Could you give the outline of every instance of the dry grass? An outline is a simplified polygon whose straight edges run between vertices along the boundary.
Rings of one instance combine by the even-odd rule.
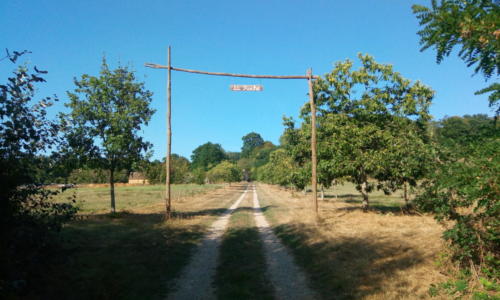
[[[320,220],[317,224],[312,209],[310,197],[297,193],[292,193],[273,186],[259,184],[258,192],[263,206],[270,206],[266,213],[278,236],[292,249],[297,261],[308,273],[312,280],[313,285],[325,299],[429,299],[428,289],[430,284],[446,280],[434,262],[444,247],[441,238],[442,228],[430,216],[404,215],[397,210],[389,211],[382,209],[363,213],[358,205],[346,200],[356,197],[356,190],[345,190],[339,193],[337,200],[327,193],[327,200],[320,202]]]

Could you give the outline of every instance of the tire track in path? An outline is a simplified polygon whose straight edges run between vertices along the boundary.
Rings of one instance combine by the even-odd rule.
[[[248,186],[240,197],[235,201],[231,207],[224,212],[224,214],[211,225],[207,233],[193,255],[189,263],[185,268],[174,286],[178,287],[166,298],[170,300],[181,300],[186,299],[190,300],[205,299],[216,299],[212,285],[212,282],[215,274],[219,247],[221,243],[221,238],[226,229],[230,216],[239,205],[244,198],[248,191]]]
[[[289,300],[298,299],[318,299],[317,295],[308,287],[306,277],[302,271],[295,263],[292,257],[287,250],[275,235],[262,212],[256,191],[256,187],[253,185],[253,204],[255,221],[259,231],[264,248],[268,274],[270,280],[274,287],[276,299],[285,299]]]

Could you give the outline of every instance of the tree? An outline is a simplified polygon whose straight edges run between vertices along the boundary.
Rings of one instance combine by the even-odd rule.
[[[208,171],[206,176],[211,183],[215,183],[226,182],[228,183],[241,181],[242,173],[240,168],[235,164],[228,161],[223,161]]]
[[[430,8],[420,5],[413,5],[413,11],[416,15],[422,28],[418,33],[420,37],[421,52],[433,46],[437,52],[436,57],[438,63],[451,54],[456,45],[461,47],[458,53],[459,57],[466,62],[468,67],[475,66],[474,73],[482,73],[487,80],[493,75],[500,75],[500,6],[497,0],[439,0],[432,0]],[[495,83],[477,93],[493,92],[489,99],[491,107],[497,106],[496,113],[500,112],[499,102],[500,98],[500,84]]]
[[[42,167],[41,154],[49,152],[58,144],[58,124],[47,118],[47,110],[57,98],[46,97],[37,99],[36,94],[37,86],[45,81],[44,77],[47,71],[43,71],[34,66],[32,70],[26,64],[17,68],[4,84],[0,84],[0,241],[0,264],[2,268],[0,275],[0,288],[3,297],[15,299],[22,298],[22,289],[32,289],[37,283],[40,275],[50,264],[49,256],[54,233],[59,231],[64,223],[70,220],[76,214],[76,208],[70,203],[54,203],[51,199],[57,192],[45,189],[38,180],[36,170]],[[13,64],[23,55],[30,52],[26,51],[9,53],[7,50],[7,57]]]
[[[115,195],[114,191],[115,171],[125,169],[130,170],[133,163],[140,160],[145,152],[150,148],[151,144],[145,141],[138,134],[143,125],[147,125],[154,112],[149,106],[152,100],[152,93],[144,88],[144,84],[136,81],[134,73],[127,68],[120,66],[114,70],[110,70],[104,58],[99,76],[82,75],[80,80],[74,79],[76,87],[74,91],[67,93],[70,100],[67,106],[73,111],[64,116],[68,125],[68,136],[70,140],[70,146],[79,154],[81,159],[87,161],[91,166],[105,169],[109,171],[110,194],[112,211],[115,212]]]
[[[263,145],[264,141],[260,135],[260,134],[253,132],[250,133],[242,137],[243,143],[241,154],[241,157],[249,157],[251,153],[255,148]]]
[[[469,149],[467,157],[456,158],[437,165],[424,184],[424,191],[416,200],[418,207],[424,211],[433,212],[438,221],[448,220],[452,226],[444,232],[443,237],[451,243],[454,258],[464,267],[476,265],[481,266],[477,270],[485,275],[498,279],[498,272],[500,259],[499,252],[499,243],[500,237],[498,229],[500,225],[500,211],[499,207],[500,191],[500,138],[497,130],[496,136],[479,142],[462,146]]]
[[[468,149],[468,145],[479,142],[492,136],[496,130],[493,119],[484,114],[478,114],[474,115],[465,115],[462,117],[456,116],[443,118],[436,124],[435,133],[435,138],[440,145],[454,152],[458,153]]]
[[[283,186],[287,186],[292,184],[292,171],[295,167],[294,163],[291,156],[289,156],[286,150],[281,148],[274,151],[270,153],[269,162],[262,166],[258,168],[258,180],[272,184],[277,184]]]
[[[216,165],[222,161],[226,158],[225,152],[220,144],[216,144],[209,142],[199,146],[192,152],[191,159],[192,163],[191,164],[191,169],[196,169],[200,168],[206,171],[212,167]]]
[[[401,169],[401,162],[395,159],[398,156],[388,155],[397,148],[402,149],[404,139],[414,139],[408,142],[412,143],[425,139],[426,125],[430,117],[428,111],[433,95],[433,91],[418,81],[414,83],[404,78],[389,65],[379,64],[371,56],[359,54],[361,66],[358,70],[353,70],[353,63],[348,60],[336,63],[333,71],[314,83],[314,95],[318,108],[318,166],[320,181],[327,185],[337,178],[347,177],[354,183],[363,196],[363,208],[368,210],[369,202],[368,194],[377,186],[369,178],[378,179],[378,187],[386,191],[395,188],[394,174]],[[299,133],[289,129],[294,139],[301,144],[295,156],[303,160],[309,157],[310,151],[305,142],[310,139],[310,110],[308,104],[303,109],[302,116],[305,120]],[[418,160],[419,153],[410,153],[408,159]],[[417,134],[409,134],[410,127]],[[392,157],[394,161],[387,161]]]
[[[241,157],[241,153],[239,152],[232,152],[228,151],[227,153],[226,151],[226,156],[227,160],[231,161],[232,162],[237,162]]]
[[[190,163],[188,159],[184,157],[177,154],[171,154],[171,183],[175,184],[186,183],[190,181],[191,174],[190,173]],[[140,171],[144,172],[146,177],[151,184],[165,183],[166,178],[165,157],[162,161],[156,160],[152,162],[147,161],[143,162],[143,166],[140,167]]]

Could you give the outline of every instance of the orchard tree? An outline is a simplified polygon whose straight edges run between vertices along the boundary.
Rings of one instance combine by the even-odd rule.
[[[226,159],[226,155],[224,150],[220,144],[216,144],[208,142],[199,146],[192,152],[191,159],[192,162],[191,165],[192,170],[200,168],[206,171],[212,167],[216,165],[225,159]]]
[[[422,28],[418,32],[423,51],[431,47],[435,47],[438,64],[446,57],[450,55],[456,46],[460,48],[458,55],[469,67],[474,66],[474,72],[483,74],[486,79],[500,75],[500,6],[497,0],[439,0],[432,0],[430,7],[419,5],[413,5],[413,11],[416,15]],[[489,98],[490,106],[496,107],[496,113],[500,113],[500,83],[494,83],[488,87],[477,92],[478,94],[492,92]]]
[[[424,179],[431,171],[432,166],[435,162],[436,152],[434,145],[430,140],[430,135],[428,130],[423,130],[410,120],[407,120],[401,124],[400,132],[387,146],[386,156],[383,162],[382,171],[377,177],[383,183],[378,186],[387,193],[390,193],[401,187],[403,188],[403,196],[407,208],[410,208],[410,204],[409,187],[415,188],[420,180]]]
[[[67,93],[70,101],[67,105],[72,111],[64,116],[68,129],[68,136],[70,145],[80,157],[93,167],[109,170],[109,177],[111,204],[112,213],[116,211],[114,190],[115,172],[122,169],[130,170],[134,162],[140,161],[146,151],[152,146],[138,135],[143,125],[147,125],[154,112],[150,107],[152,99],[152,93],[144,88],[144,83],[137,82],[134,73],[127,68],[120,66],[114,70],[110,70],[104,58],[99,76],[83,75],[78,81],[75,77],[74,82],[76,86],[75,90]]]
[[[290,157],[285,149],[278,149],[270,153],[269,162],[266,164],[258,168],[258,180],[261,181],[272,184],[277,184],[281,186],[287,186],[292,184],[292,171],[295,167],[291,155]]]
[[[241,149],[241,157],[249,157],[254,149],[264,144],[264,141],[260,134],[253,132],[250,133],[242,137],[243,143],[243,145]]]
[[[235,164],[228,161],[223,161],[208,171],[206,175],[208,179],[211,183],[215,183],[226,182],[228,183],[241,181],[242,175],[241,169]]]
[[[379,181],[378,187],[385,190],[394,188],[394,181],[388,184],[396,172],[401,172],[401,163],[390,153],[402,148],[408,143],[420,142],[424,137],[420,134],[407,134],[412,122],[422,132],[427,132],[426,125],[430,117],[428,110],[434,94],[432,90],[418,81],[413,83],[393,70],[392,66],[377,63],[371,56],[359,54],[361,66],[358,70],[353,70],[353,63],[348,60],[336,63],[332,72],[317,80],[314,85],[314,97],[318,107],[318,169],[321,173],[320,177],[326,183],[340,177],[349,177],[363,196],[363,206],[366,211],[369,206],[368,194],[377,186],[368,178],[373,178]],[[304,123],[302,127],[302,136],[309,140],[310,110],[307,104],[303,110]],[[421,154],[408,152],[408,159],[417,160]],[[303,153],[306,148],[302,145],[302,157],[308,157],[308,153]],[[406,138],[412,140],[403,142]],[[391,158],[395,159],[388,163]]]

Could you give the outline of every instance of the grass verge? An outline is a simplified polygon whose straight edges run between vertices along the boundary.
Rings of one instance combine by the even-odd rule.
[[[216,292],[218,299],[273,299],[273,292],[272,287],[268,281],[266,275],[266,266],[263,247],[261,243],[258,230],[255,226],[250,192],[238,208],[233,214],[230,220],[229,227],[223,238],[220,250],[219,263],[214,284],[215,284]]]

